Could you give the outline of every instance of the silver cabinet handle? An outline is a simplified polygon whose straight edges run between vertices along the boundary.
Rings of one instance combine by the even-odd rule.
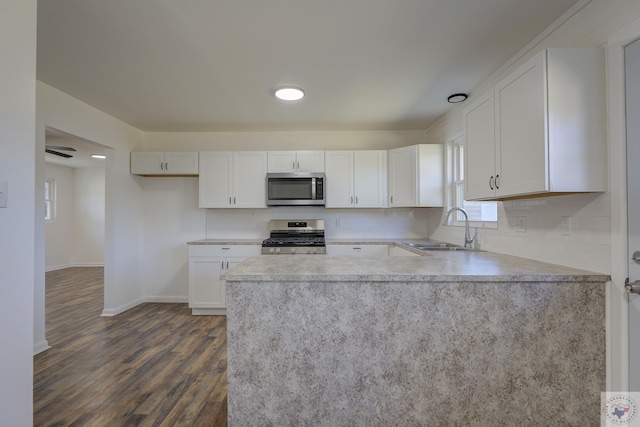
[[[297,169],[299,170],[300,169],[299,162],[298,160],[297,165]]]
[[[489,186],[491,190],[494,190],[494,187],[493,182],[494,178],[492,175],[489,180]]]
[[[226,268],[228,271],[229,267],[229,261],[227,261],[226,264]]]
[[[351,196],[350,199],[350,204],[353,204],[353,196]]]
[[[358,198],[356,195],[355,199],[355,203],[357,206],[358,202]]]
[[[229,204],[232,204],[232,197],[229,197]]]
[[[631,258],[634,262],[639,263],[640,263],[640,251],[634,251]]]
[[[499,180],[499,174],[496,174],[495,179],[495,187],[497,191],[500,187]]]
[[[236,204],[236,198],[234,195],[233,200],[233,204]]]
[[[391,204],[393,204],[393,196],[391,196],[390,199]]]
[[[165,171],[168,171],[168,162],[165,162]]]
[[[161,162],[161,170],[164,170],[164,164],[165,163]]]

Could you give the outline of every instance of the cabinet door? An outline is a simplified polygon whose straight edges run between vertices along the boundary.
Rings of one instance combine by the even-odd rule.
[[[226,259],[221,257],[189,257],[189,308],[226,308],[226,300],[225,283],[219,278],[226,265]]]
[[[548,178],[547,143],[545,74],[546,64],[544,51],[533,58],[496,86],[496,136],[499,162],[497,196],[509,196],[548,191],[549,187]]]
[[[493,197],[495,193],[495,177],[497,170],[495,160],[495,110],[493,89],[478,98],[463,111],[463,121],[465,152],[464,164],[465,168],[464,184],[465,188],[465,200],[476,200]]]
[[[353,185],[354,170],[353,151],[326,151],[325,154],[326,181],[325,185],[326,203],[326,208],[336,208],[353,207],[354,203]]]
[[[198,175],[199,168],[198,161],[198,152],[165,152],[164,155],[165,162],[164,169],[165,174],[188,175]]]
[[[233,202],[232,207],[243,208],[266,208],[266,182],[267,160],[267,152],[236,152],[234,158],[234,181]]]
[[[165,160],[164,156],[164,152],[131,152],[130,159],[130,174],[147,175],[160,175],[164,173],[164,164]]]
[[[355,206],[362,208],[386,207],[387,173],[387,152],[382,150],[364,150],[362,151],[355,151],[353,156]]]
[[[227,208],[232,207],[233,198],[232,193],[233,152],[201,152],[199,159],[199,208]]]
[[[295,168],[297,172],[313,172],[311,173],[325,172],[325,155],[324,151],[298,151],[296,154],[296,168]]]
[[[285,173],[294,172],[296,163],[296,151],[269,151],[267,155],[268,163],[268,173]]]
[[[416,166],[417,146],[410,146],[401,148],[389,150],[388,154],[389,156],[389,207],[409,207],[416,206],[416,195],[417,175]]]

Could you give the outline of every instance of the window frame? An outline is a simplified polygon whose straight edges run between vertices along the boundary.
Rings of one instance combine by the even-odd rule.
[[[447,142],[447,174],[448,180],[447,203],[448,210],[455,207],[465,208],[464,191],[465,170],[464,166],[465,144],[463,134],[460,133]],[[470,201],[466,204],[488,204],[484,207],[490,209],[495,209],[495,221],[491,220],[469,220],[469,227],[479,228],[498,229],[498,209],[497,202],[493,201]],[[464,215],[460,212],[456,212],[448,218],[448,225],[453,226],[465,226]],[[489,204],[493,204],[492,208]]]
[[[44,216],[45,222],[54,222],[56,215],[56,183],[55,179],[46,179],[44,187]]]

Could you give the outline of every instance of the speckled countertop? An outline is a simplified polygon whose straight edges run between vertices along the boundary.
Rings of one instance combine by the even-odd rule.
[[[327,245],[338,244],[351,245],[384,244],[394,245],[422,256],[419,257],[388,256],[384,257],[296,255],[258,256],[249,259],[223,274],[223,278],[228,281],[256,280],[261,281],[292,281],[297,280],[332,281],[417,281],[482,281],[491,282],[532,281],[601,282],[611,280],[609,275],[506,255],[489,252],[443,251],[420,251],[402,243],[429,241],[425,239],[352,239],[326,239]],[[188,242],[187,245],[261,245],[262,239],[204,239]]]
[[[439,251],[431,251],[420,257],[405,257],[399,256],[375,257],[299,255],[258,256],[250,258],[223,274],[223,278],[228,281],[339,281],[343,282],[362,281],[407,281],[418,282],[455,281],[510,282],[516,281],[593,282],[604,282],[611,279],[608,275],[489,252]]]

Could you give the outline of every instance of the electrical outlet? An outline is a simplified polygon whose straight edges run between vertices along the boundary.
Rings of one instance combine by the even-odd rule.
[[[564,217],[561,217],[560,228],[561,235],[563,235],[567,236],[571,235],[571,218],[566,216],[562,216]]]
[[[7,208],[8,202],[8,181],[0,180],[0,208]]]
[[[515,217],[516,221],[516,225],[515,230],[517,232],[522,232],[522,233],[526,232],[526,217],[524,216],[518,216],[520,217]]]

